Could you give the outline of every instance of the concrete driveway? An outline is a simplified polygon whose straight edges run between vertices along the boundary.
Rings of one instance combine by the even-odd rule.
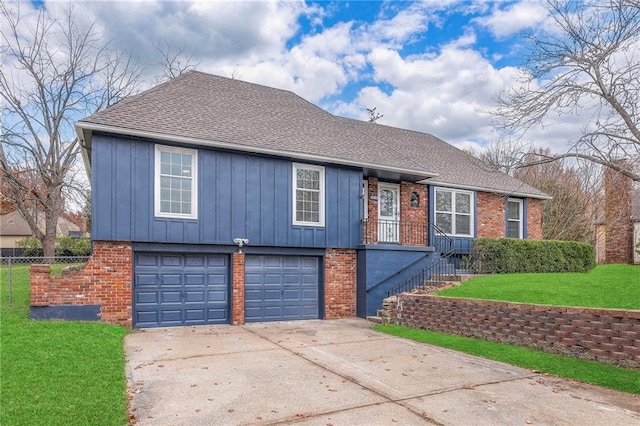
[[[126,337],[127,372],[132,397],[131,408],[140,425],[216,425],[257,424],[363,425],[402,425],[425,424],[468,425],[640,425],[640,397],[534,373],[528,370],[386,335],[370,330],[371,323],[361,319],[328,320],[248,324],[244,326],[206,326],[156,329],[134,332]]]

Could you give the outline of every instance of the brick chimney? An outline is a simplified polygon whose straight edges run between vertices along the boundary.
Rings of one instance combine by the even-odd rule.
[[[606,229],[605,246],[605,263],[633,263],[633,225],[631,220],[632,212],[632,204],[633,184],[631,179],[609,168],[605,168],[604,174],[605,194],[605,225]],[[626,167],[627,162],[623,160],[618,163]]]

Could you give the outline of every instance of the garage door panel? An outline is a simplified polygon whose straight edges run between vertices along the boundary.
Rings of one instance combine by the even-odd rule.
[[[158,256],[154,255],[144,254],[140,254],[136,256],[136,266],[151,266],[155,267],[158,266]]]
[[[159,281],[158,280],[157,274],[136,274],[135,278],[137,283],[138,287],[145,286],[157,287]]]
[[[185,294],[185,303],[192,303],[194,302],[201,303],[205,302],[205,292],[204,290],[201,290],[197,291],[186,291]]]
[[[161,304],[175,303],[179,303],[181,302],[180,297],[181,299],[181,292],[177,291],[161,291],[160,294],[161,294],[160,301]]]
[[[184,257],[180,255],[162,255],[160,256],[161,260],[160,264],[164,267],[180,267],[183,265]]]
[[[182,275],[178,274],[170,274],[166,273],[168,274],[162,274],[158,277],[160,277],[160,285],[164,287],[167,286],[181,286],[182,284]]]
[[[206,311],[203,306],[199,308],[194,308],[186,309],[185,312],[185,321],[188,322],[193,323],[194,321],[199,322],[207,320],[206,315],[205,316]]]
[[[184,277],[185,281],[184,282],[185,286],[197,286],[201,287],[205,285],[205,275],[203,274],[185,274]]]
[[[137,324],[157,324],[158,322],[158,312],[156,311],[146,311],[144,312],[138,312],[135,317],[136,323]]]
[[[207,256],[206,261],[207,259],[207,266],[210,268],[214,268],[218,267],[219,268],[226,269],[227,267],[227,263],[226,258],[218,256]]]
[[[227,300],[227,291],[225,290],[211,290],[207,291],[207,301],[212,302],[226,302]]]
[[[245,318],[246,322],[306,319],[319,319],[319,258],[315,257],[293,256],[247,256],[245,263]]]
[[[136,294],[135,303],[140,304],[157,304],[158,302],[158,292],[155,291],[151,292],[146,292],[142,291],[144,292],[137,292]]]
[[[185,256],[184,261],[185,267],[204,267],[206,260],[203,256]]]
[[[191,254],[187,255],[136,253],[135,259],[134,282],[134,326],[139,327],[149,327],[229,323],[228,288],[229,279],[228,255],[203,255]]]

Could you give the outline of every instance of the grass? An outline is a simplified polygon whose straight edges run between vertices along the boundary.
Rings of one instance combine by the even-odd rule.
[[[496,343],[482,340],[393,325],[373,326],[374,330],[420,342],[427,343],[506,363],[579,381],[635,394],[640,394],[640,371],[552,354],[522,347]]]
[[[454,287],[436,293],[443,296],[506,301],[559,306],[573,306],[617,309],[640,310],[640,267],[631,265],[600,265],[588,273],[509,274],[502,274],[475,278],[462,285]]]
[[[1,425],[127,425],[126,387],[123,340],[127,330],[121,327],[91,322],[51,321],[34,321],[29,319],[29,289],[28,266],[14,266],[12,271],[13,281],[13,305],[8,307],[8,276],[6,267],[0,267],[1,298],[0,317],[0,419]],[[53,272],[57,274],[64,265],[54,265]]]

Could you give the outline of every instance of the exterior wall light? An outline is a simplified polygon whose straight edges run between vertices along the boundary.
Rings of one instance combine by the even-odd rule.
[[[416,192],[412,192],[411,195],[411,207],[415,207],[413,208],[419,207],[420,203],[420,198],[418,193]]]
[[[242,253],[242,248],[244,245],[248,245],[249,241],[248,239],[240,238],[234,238],[233,240],[234,244],[238,245],[238,253]]]

